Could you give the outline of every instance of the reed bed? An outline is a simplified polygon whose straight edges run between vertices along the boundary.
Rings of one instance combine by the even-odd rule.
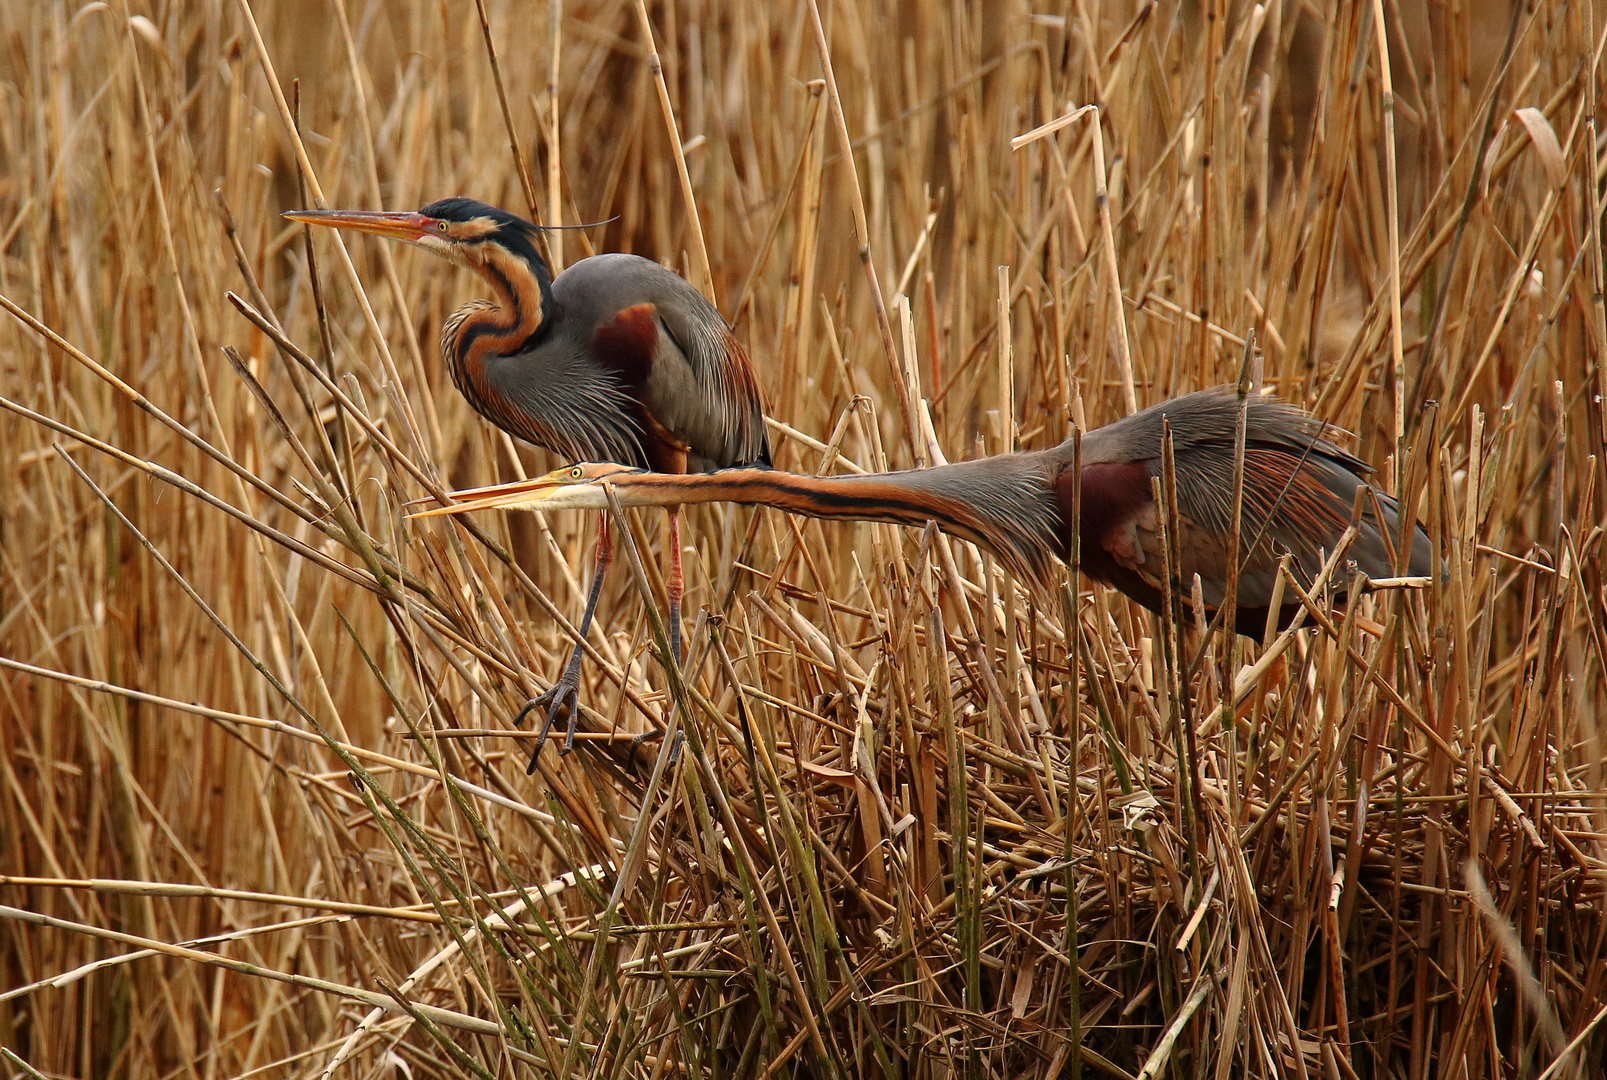
[[[1549,1],[1240,3],[628,2],[58,4],[0,0],[0,406],[0,972],[0,1053],[8,1077],[413,1076],[1554,1077],[1607,1075],[1604,489],[1600,6]],[[278,212],[306,205],[396,209],[460,192],[577,229],[549,235],[555,263],[618,249],[658,258],[711,290],[762,374],[778,465],[799,471],[895,468],[1051,443],[1152,401],[1250,374],[1343,428],[1430,534],[1447,572],[1421,588],[1382,588],[1258,643],[1164,622],[1069,573],[1053,592],[1022,587],[978,551],[919,530],[814,523],[737,508],[701,508],[688,519],[688,661],[678,675],[662,664],[661,518],[634,515],[586,652],[579,747],[525,775],[530,742],[510,718],[560,671],[581,605],[595,523],[587,514],[409,521],[410,501],[561,465],[491,429],[450,387],[434,346],[443,318],[483,284],[421,253],[286,227]]]

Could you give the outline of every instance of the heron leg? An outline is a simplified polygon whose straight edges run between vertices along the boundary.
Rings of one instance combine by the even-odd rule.
[[[558,716],[566,706],[569,710],[565,740],[559,755],[568,754],[572,748],[578,717],[578,686],[584,646],[599,598],[601,585],[611,560],[612,548],[608,515],[605,511],[600,517],[599,536],[593,574],[586,605],[578,630],[578,639],[569,661],[559,679],[551,688],[527,702],[514,719],[514,725],[521,724],[527,715],[538,709],[547,709],[544,725],[538,735],[526,774],[533,774],[542,748]]]
[[[671,558],[666,590],[668,600],[669,636],[671,650],[676,667],[680,665],[682,658],[681,635],[681,604],[684,588],[678,506],[671,506],[667,508],[668,520],[668,542]]]

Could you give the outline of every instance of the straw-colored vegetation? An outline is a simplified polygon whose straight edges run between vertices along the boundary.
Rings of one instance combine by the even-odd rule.
[[[1603,530],[1600,10],[1563,0],[1204,3],[683,2],[488,2],[489,40],[472,3],[316,2],[135,4],[0,0],[0,454],[0,1042],[7,1075],[141,1078],[265,1076],[1537,1076],[1602,1075],[1607,977]],[[588,646],[580,749],[527,777],[512,713],[556,676],[581,605],[595,520],[584,514],[409,522],[408,501],[557,465],[481,422],[444,378],[434,341],[445,316],[483,284],[420,252],[286,227],[278,212],[303,205],[403,209],[458,192],[590,230],[552,234],[555,260],[632,249],[707,283],[762,373],[779,465],[798,470],[906,467],[926,459],[898,386],[950,459],[1051,442],[1171,394],[1235,378],[1252,328],[1264,385],[1347,428],[1432,535],[1448,573],[1425,587],[1381,590],[1264,644],[1169,628],[1107,591],[1024,592],[970,547],[887,526],[837,526],[718,506],[688,516],[688,665],[673,681],[656,654],[661,514],[641,514]],[[675,760],[631,736],[671,727],[685,735]],[[1089,102],[1101,107],[1015,148],[1019,137]]]

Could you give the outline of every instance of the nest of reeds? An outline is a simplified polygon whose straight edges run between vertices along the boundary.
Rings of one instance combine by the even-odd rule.
[[[265,5],[63,8],[0,0],[0,267],[4,498],[0,506],[0,1053],[11,1076],[1599,1076],[1607,1044],[1607,783],[1603,776],[1603,295],[1598,11],[1590,4],[946,5],[688,3]],[[277,212],[310,204],[405,209],[458,192],[584,230],[550,234],[554,262],[628,249],[671,264],[713,295],[762,373],[778,465],[799,471],[907,468],[921,410],[951,459],[1048,444],[1147,402],[1256,371],[1263,386],[1341,426],[1432,539],[1443,577],[1361,590],[1257,641],[1150,614],[1068,572],[1051,590],[1023,588],[978,550],[928,531],[799,521],[770,511],[702,507],[688,515],[688,660],[665,664],[660,520],[633,512],[585,654],[578,749],[525,772],[531,741],[510,719],[556,676],[573,642],[595,523],[582,514],[409,521],[410,501],[557,465],[485,425],[451,389],[433,346],[442,321],[481,284],[422,255],[285,228]]]

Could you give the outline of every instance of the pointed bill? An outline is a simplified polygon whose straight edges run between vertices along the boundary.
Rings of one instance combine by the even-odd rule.
[[[498,508],[540,510],[585,509],[605,509],[608,504],[604,488],[613,477],[641,471],[613,465],[572,465],[549,473],[541,477],[448,493],[453,503],[409,514],[409,519],[461,514],[481,510]]]
[[[372,234],[405,241],[415,242],[435,230],[439,224],[437,220],[416,212],[388,212],[345,210],[310,210],[285,212],[281,217],[298,222]]]

